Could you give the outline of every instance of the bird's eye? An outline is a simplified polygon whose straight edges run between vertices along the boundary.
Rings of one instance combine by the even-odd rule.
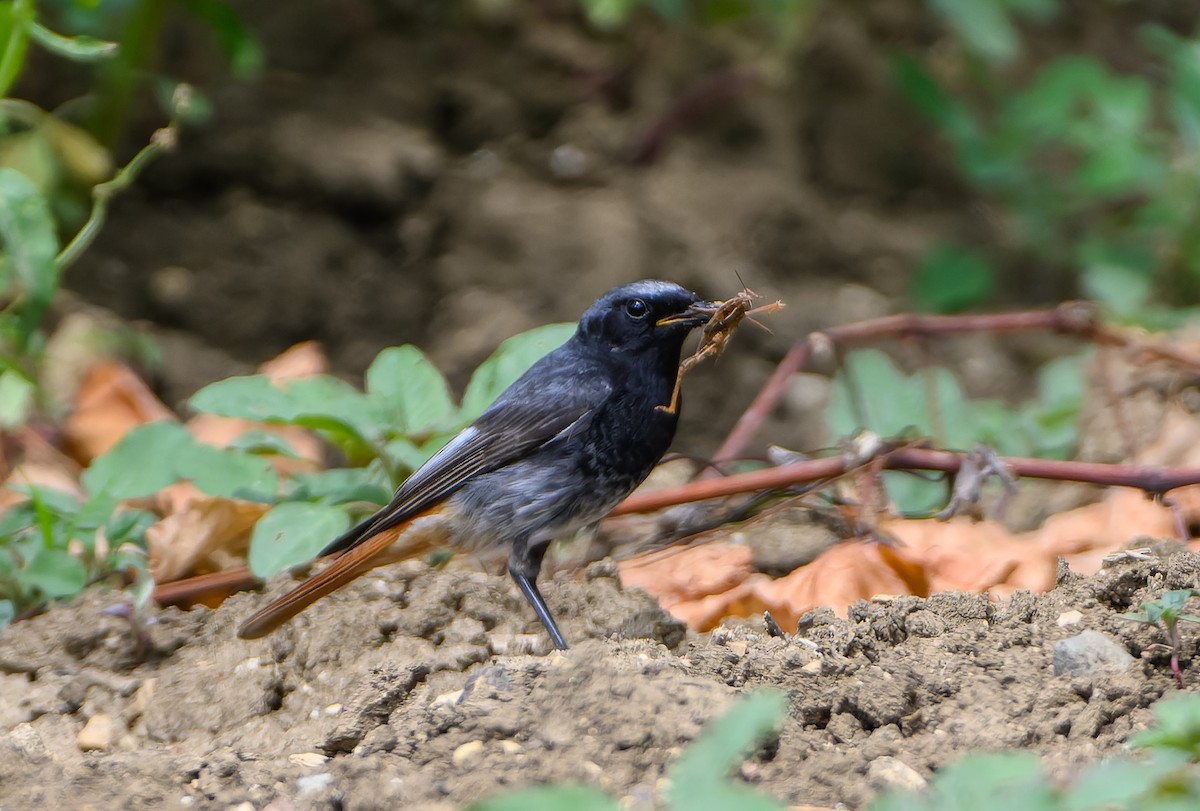
[[[641,299],[632,299],[625,304],[625,312],[631,318],[640,320],[646,317],[649,312],[649,308],[645,301]]]

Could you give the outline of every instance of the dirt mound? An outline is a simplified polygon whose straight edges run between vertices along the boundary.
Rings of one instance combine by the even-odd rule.
[[[507,787],[565,781],[598,785],[640,808],[651,808],[657,783],[682,748],[741,691],[769,685],[788,691],[791,708],[780,737],[744,765],[741,775],[788,803],[862,808],[880,786],[917,783],[970,749],[1032,748],[1046,757],[1052,772],[1063,777],[1087,762],[1118,753],[1125,738],[1150,722],[1149,704],[1174,688],[1164,660],[1138,658],[1157,639],[1153,630],[1118,616],[1167,589],[1200,586],[1200,556],[1183,551],[1165,558],[1115,563],[1089,579],[1062,572],[1054,592],[993,602],[985,596],[949,593],[858,603],[844,620],[825,610],[809,613],[793,637],[770,638],[754,620],[726,625],[707,635],[688,635],[641,592],[627,592],[599,566],[583,578],[556,577],[545,590],[575,648],[546,655],[538,626],[507,579],[454,566],[440,571],[412,563],[388,567],[323,601],[270,639],[245,643],[234,636],[235,625],[265,598],[240,594],[215,611],[161,611],[140,637],[111,607],[113,597],[96,594],[4,630],[0,643],[4,701],[0,706],[0,808],[78,806],[84,796],[90,808],[267,806],[453,808]],[[1056,642],[1093,630],[1115,650],[1117,668],[1064,676]]]

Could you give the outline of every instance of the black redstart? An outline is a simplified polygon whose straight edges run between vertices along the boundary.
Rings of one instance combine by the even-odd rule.
[[[403,483],[389,504],[332,542],[322,554],[339,554],[332,564],[242,623],[238,633],[243,638],[263,637],[319,599],[379,564],[382,553],[395,544],[409,557],[445,545],[476,552],[508,547],[508,570],[558,648],[568,647],[535,583],[549,542],[599,520],[643,481],[667,450],[676,430],[678,415],[662,408],[671,402],[685,337],[710,318],[716,306],[673,283],[645,280],[618,287],[597,300],[583,315],[572,338],[540,360],[501,394],[494,404]]]

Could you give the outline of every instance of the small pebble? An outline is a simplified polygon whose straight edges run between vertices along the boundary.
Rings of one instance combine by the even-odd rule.
[[[452,761],[456,766],[463,767],[477,760],[482,757],[484,746],[482,740],[474,740],[466,743],[462,744],[455,749],[452,755]]]
[[[1062,613],[1058,616],[1056,622],[1059,627],[1066,627],[1075,625],[1082,621],[1083,616],[1080,611],[1070,610]]]
[[[320,773],[316,774],[303,776],[297,779],[296,784],[297,792],[298,796],[305,796],[318,793],[332,785],[333,781],[333,775],[329,773]]]
[[[926,787],[927,781],[913,768],[899,759],[889,756],[882,756],[871,762],[868,768],[868,778],[872,785],[878,789],[888,789],[912,792],[920,791]]]
[[[303,753],[294,753],[289,755],[288,759],[290,763],[304,767],[313,768],[323,765],[329,758],[317,752],[305,752]]]
[[[105,751],[111,748],[116,734],[115,725],[111,717],[106,714],[101,713],[91,717],[77,735],[77,746],[82,751]]]
[[[1105,634],[1092,630],[1086,630],[1072,637],[1061,640],[1054,645],[1053,654],[1054,675],[1058,676],[1067,675],[1074,677],[1123,672],[1137,661],[1121,646]]]

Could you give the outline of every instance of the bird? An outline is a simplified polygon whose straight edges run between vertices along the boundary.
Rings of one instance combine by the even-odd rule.
[[[674,439],[679,413],[665,407],[673,400],[684,343],[690,332],[710,320],[719,303],[705,300],[676,283],[650,279],[618,286],[597,299],[583,314],[571,338],[530,367],[479,416],[401,484],[388,504],[327,545],[321,555],[337,555],[330,565],[244,621],[237,634],[246,640],[265,636],[325,596],[381,563],[381,558],[411,557],[446,546],[476,553],[507,550],[507,570],[558,650],[568,646],[535,582],[549,543],[599,521],[647,477]]]

